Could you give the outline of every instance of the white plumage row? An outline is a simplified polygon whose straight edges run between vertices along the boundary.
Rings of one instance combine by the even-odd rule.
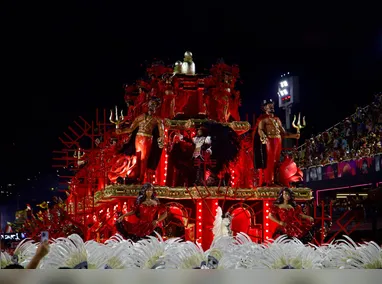
[[[64,268],[113,269],[251,269],[280,269],[284,268],[305,269],[373,269],[382,268],[382,250],[376,243],[372,242],[357,244],[347,237],[343,239],[321,247],[310,245],[305,245],[296,239],[291,240],[283,236],[274,241],[264,244],[254,244],[246,234],[239,234],[235,237],[225,236],[215,238],[209,250],[205,251],[197,245],[191,242],[185,242],[179,239],[170,239],[164,242],[158,235],[158,238],[150,237],[135,243],[125,240],[119,235],[114,236],[103,244],[92,241],[85,242],[77,235],[51,240],[50,253],[40,262],[39,269]],[[26,266],[35,253],[38,244],[30,240],[26,240],[18,246],[15,252],[21,265]],[[4,267],[11,263],[12,257],[5,253],[1,253],[1,266]]]

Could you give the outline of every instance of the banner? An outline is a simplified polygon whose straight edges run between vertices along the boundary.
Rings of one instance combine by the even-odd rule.
[[[374,172],[374,166],[373,168],[374,161],[374,157],[364,157],[366,158],[362,158],[356,161],[357,169],[357,174],[359,174],[366,175],[371,173]]]
[[[370,157],[364,157],[359,159],[342,161],[338,163],[334,163],[322,166],[314,166],[304,170],[304,179],[306,183],[324,180],[345,179],[351,178],[359,176],[370,176],[370,178],[375,178],[382,173],[382,154],[380,154]]]
[[[344,177],[343,178],[354,176],[356,176],[357,172],[357,166],[355,161],[353,160],[349,160],[351,161],[343,161],[338,164],[338,178]]]
[[[380,154],[376,155],[374,158],[375,172],[380,172],[382,167],[382,155]]]
[[[338,164],[336,163],[332,163],[334,164],[325,165],[323,168],[323,180],[329,180],[336,179],[338,176]]]

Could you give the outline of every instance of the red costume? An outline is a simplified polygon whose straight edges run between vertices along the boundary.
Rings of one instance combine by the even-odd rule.
[[[258,129],[260,122],[266,119],[270,119],[270,115],[266,114],[262,114],[257,120],[255,128],[254,147],[254,164],[256,169],[262,169],[264,172],[264,182],[269,185],[274,184],[274,177],[276,168],[280,160],[281,153],[282,147],[282,139],[280,134],[272,136],[267,134],[267,140],[265,145],[260,141],[260,137],[258,133]],[[277,117],[273,117],[274,121],[279,119]]]
[[[282,138],[293,138],[298,139],[300,134],[290,134],[285,131],[279,118],[274,115],[274,104],[272,100],[265,100],[263,103],[263,110],[266,112],[258,118],[255,126],[254,139],[254,164],[255,168],[264,170],[264,182],[267,186],[275,184],[275,174],[279,168],[279,165],[282,147]],[[291,178],[288,173],[288,167],[284,167],[282,174],[280,171],[280,177],[283,177],[277,181],[295,181],[299,180],[299,177]],[[286,186],[290,186],[289,182],[285,185]],[[260,180],[260,185],[264,184]],[[293,173],[296,174],[297,170]]]
[[[307,235],[312,228],[312,223],[304,219],[302,219],[301,214],[303,214],[301,206],[297,205],[296,207],[292,208],[284,209],[286,208],[281,208],[277,205],[273,205],[270,211],[270,213],[278,219],[287,224],[284,226],[278,226],[273,236],[274,239],[281,235],[286,235],[290,237],[295,237],[300,239]]]
[[[164,205],[159,204],[155,205],[148,205],[141,203],[133,208],[139,220],[135,223],[124,221],[122,222],[122,226],[124,233],[135,236],[141,238],[152,234],[156,228],[153,226],[153,221],[158,219],[158,217],[165,213],[167,209]],[[156,227],[163,228],[162,221]]]

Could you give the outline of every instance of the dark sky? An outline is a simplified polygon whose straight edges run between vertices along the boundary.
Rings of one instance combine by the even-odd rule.
[[[37,173],[51,171],[52,150],[63,148],[57,139],[80,114],[90,120],[94,118],[96,108],[109,108],[117,104],[124,107],[122,85],[133,81],[143,75],[142,65],[156,58],[170,64],[183,58],[184,51],[189,50],[193,52],[197,70],[201,72],[215,63],[218,58],[224,58],[226,63],[239,65],[243,82],[241,88],[244,106],[241,113],[259,113],[259,102],[265,98],[276,98],[276,87],[280,74],[288,71],[300,76],[301,90],[301,106],[310,127],[317,131],[324,130],[353,112],[355,104],[364,105],[371,101],[374,93],[382,90],[382,29],[376,24],[381,20],[370,12],[360,13],[355,17],[338,11],[301,13],[297,11],[266,9],[241,5],[219,3],[177,2],[176,6],[159,1],[154,5],[144,0],[141,4],[101,4],[79,1],[75,6],[54,1],[50,6],[35,4],[15,4],[7,10],[2,38],[3,74],[5,81],[2,97],[2,118],[1,153],[2,161],[1,184],[17,182]]]

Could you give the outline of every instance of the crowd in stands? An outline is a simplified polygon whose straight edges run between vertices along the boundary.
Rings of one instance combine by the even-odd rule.
[[[376,95],[373,103],[363,108],[358,107],[354,114],[334,126],[330,129],[316,136],[306,140],[304,144],[295,153],[294,158],[297,164],[304,169],[312,166],[325,165],[346,160],[357,159],[364,157],[370,157],[382,153],[381,140],[382,142],[382,94]]]

